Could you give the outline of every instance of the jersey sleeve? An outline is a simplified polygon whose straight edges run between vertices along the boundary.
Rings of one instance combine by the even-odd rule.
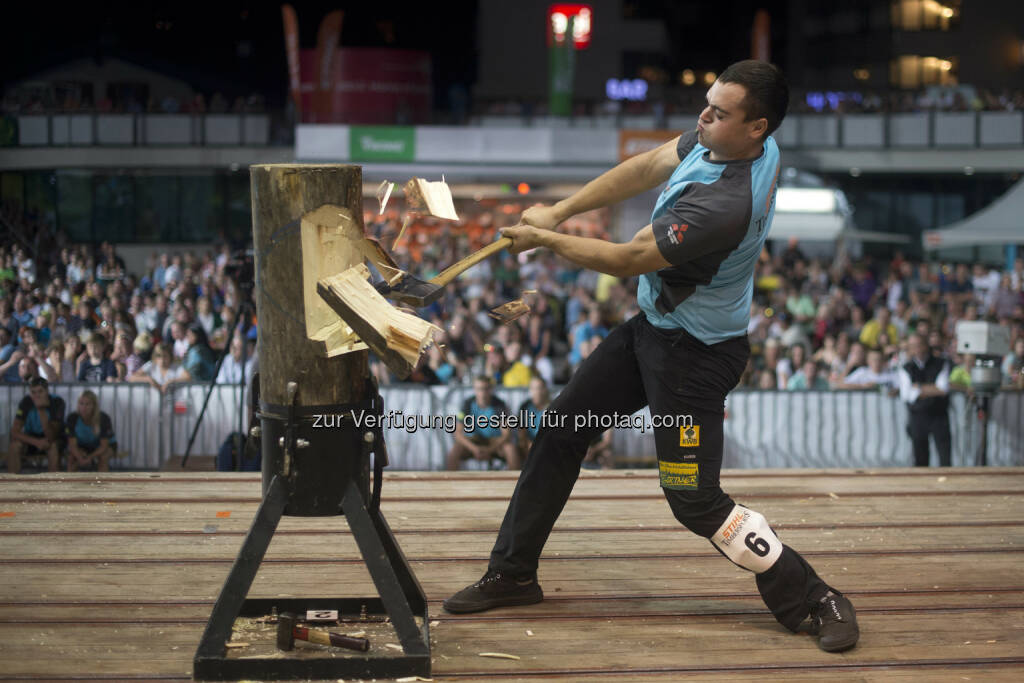
[[[31,396],[27,395],[19,402],[15,417],[15,419],[20,420],[24,423],[33,407]]]
[[[694,129],[680,135],[677,145],[677,154],[680,161],[686,158],[696,145],[697,143],[697,131]]]
[[[100,431],[99,438],[104,439],[113,440],[114,434],[111,420],[108,414],[101,412],[100,415]]]
[[[743,239],[749,224],[751,198],[747,195],[733,193],[695,182],[684,188],[674,205],[654,221],[653,229],[659,251],[671,265],[680,265],[715,252],[734,249]]]

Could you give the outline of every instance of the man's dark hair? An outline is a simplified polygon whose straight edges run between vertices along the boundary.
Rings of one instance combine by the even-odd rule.
[[[764,138],[774,132],[780,125],[787,111],[789,100],[789,89],[781,70],[770,63],[758,60],[744,60],[728,66],[717,79],[720,83],[735,83],[744,87],[747,92],[742,104],[746,113],[745,120],[749,121],[764,118],[768,121]]]
[[[44,378],[40,376],[34,376],[28,379],[27,384],[31,387],[39,387],[48,388],[48,381]]]

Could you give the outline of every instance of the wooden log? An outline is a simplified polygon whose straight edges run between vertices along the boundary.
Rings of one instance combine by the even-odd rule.
[[[267,164],[251,166],[251,180],[256,282],[255,294],[259,326],[260,381],[261,399],[274,405],[288,404],[287,382],[298,382],[298,404],[302,406],[339,404],[362,400],[368,369],[368,353],[364,350],[328,357],[324,353],[326,341],[309,338],[324,334],[338,343],[345,330],[308,329],[309,325],[327,322],[315,312],[318,305],[329,311],[314,291],[317,278],[362,262],[363,256],[348,238],[362,238],[362,167],[348,165]],[[311,234],[320,234],[329,244],[319,239],[310,239]]]

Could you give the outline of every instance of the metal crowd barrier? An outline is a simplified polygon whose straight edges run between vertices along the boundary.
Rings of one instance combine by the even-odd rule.
[[[912,465],[911,445],[906,430],[907,410],[898,400],[876,392],[777,392],[737,391],[730,395],[726,406],[724,466],[732,468],[833,467],[883,467]],[[91,384],[51,384],[51,391],[65,400],[68,412],[74,411],[79,396],[87,388],[97,393],[101,409],[111,416],[120,452],[127,454],[111,463],[112,469],[158,469],[170,458],[183,455],[202,406],[207,384],[180,384],[164,395],[145,383]],[[386,413],[393,413],[394,423],[385,432],[393,469],[441,470],[454,436],[448,431],[472,389],[468,386],[427,387],[401,384],[381,388]],[[1024,392],[1001,392],[992,403],[988,432],[987,463],[996,466],[1024,466]],[[191,454],[213,456],[238,425],[239,387],[233,385],[215,386]],[[976,464],[981,433],[975,407],[963,394],[953,394],[950,415],[954,467]],[[636,429],[617,429],[612,446],[617,463],[624,466],[646,466],[655,462],[653,432]],[[0,385],[0,449],[6,454],[10,428],[19,402],[28,393],[22,385]],[[498,388],[495,393],[515,412],[528,395],[525,389]],[[646,408],[640,414],[650,419]]]

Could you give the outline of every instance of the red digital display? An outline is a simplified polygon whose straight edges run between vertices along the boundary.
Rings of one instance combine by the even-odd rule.
[[[569,19],[573,17],[573,41],[575,49],[585,49],[590,45],[593,16],[591,6],[584,4],[570,4],[560,3],[549,6],[547,17],[547,28],[548,44],[550,45],[553,37],[556,42],[560,44],[564,41]]]

